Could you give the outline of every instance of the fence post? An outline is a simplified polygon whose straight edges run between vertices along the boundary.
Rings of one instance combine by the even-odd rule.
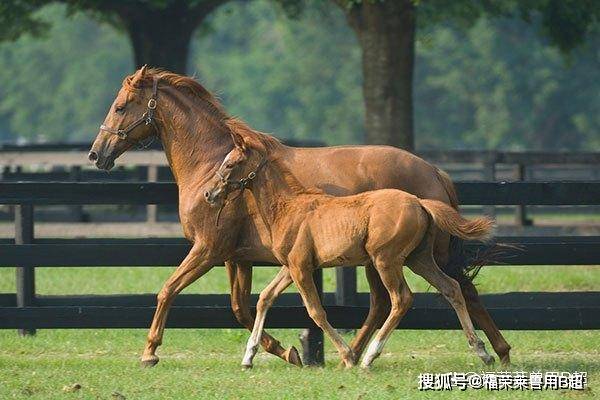
[[[527,217],[527,210],[525,205],[517,205],[516,208],[515,217],[517,226],[529,226],[533,225],[533,220]],[[517,181],[526,181],[526,167],[522,164],[518,164],[516,170],[516,177],[515,177]]]
[[[158,206],[155,204],[147,204],[147,222],[152,223],[156,223],[158,220]],[[158,169],[159,169],[157,165],[148,165],[148,171],[147,180],[150,182],[158,182]]]
[[[490,155],[484,164],[484,169],[483,173],[485,181],[492,182],[496,181],[496,165],[497,157],[495,152],[491,152]],[[491,218],[495,218],[495,208],[492,204],[491,206],[485,206],[483,209],[485,214]]]
[[[356,305],[357,293],[357,276],[356,267],[344,267],[342,268],[335,268],[336,272],[336,293],[335,295],[336,305],[351,306]]]
[[[324,338],[323,331],[319,328],[309,328],[302,331],[300,335],[300,339],[303,349],[303,363],[307,366],[319,366],[324,365]],[[323,296],[323,276],[322,269],[319,268],[314,272],[313,277],[322,302]]]
[[[25,307],[34,305],[35,301],[35,270],[33,266],[25,264],[16,267],[16,299],[17,307]],[[33,243],[34,231],[33,205],[29,204],[23,204],[15,207],[15,244],[20,245]],[[19,329],[18,332],[21,336],[33,335],[37,331],[34,329]]]

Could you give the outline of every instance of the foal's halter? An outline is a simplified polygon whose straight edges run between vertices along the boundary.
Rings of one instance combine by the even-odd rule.
[[[251,181],[255,179],[257,174],[263,166],[267,163],[267,159],[263,158],[256,168],[252,171],[245,177],[238,180],[225,179],[219,171],[216,172],[220,179],[222,183],[226,184],[225,188],[226,190],[233,186],[233,190],[239,190],[239,193],[230,201],[233,201],[241,195],[251,182]],[[217,215],[216,222],[216,226],[218,227],[220,216],[224,208],[227,203],[228,192],[227,192],[225,200],[219,209]]]
[[[147,111],[142,114],[138,119],[134,121],[124,128],[111,128],[103,124],[100,126],[100,130],[116,135],[121,139],[128,141],[129,139],[128,134],[141,124],[150,125],[154,128],[155,132],[150,142],[142,145],[143,148],[150,146],[158,134],[158,128],[156,124],[155,112],[157,105],[158,77],[154,76],[153,81],[152,94],[147,104]]]

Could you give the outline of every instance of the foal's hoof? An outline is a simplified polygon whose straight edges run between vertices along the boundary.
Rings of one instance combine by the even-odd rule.
[[[292,364],[299,367],[303,367],[303,364],[298,352],[298,350],[293,346],[292,346],[283,355],[285,360],[291,364]]]
[[[495,360],[494,357],[488,354],[482,357],[481,358],[485,365],[489,365],[487,366],[494,364]]]
[[[253,367],[253,365],[251,364],[241,364],[242,370],[243,371],[247,371],[252,369]]]
[[[155,366],[159,361],[159,360],[158,356],[154,355],[150,355],[148,356],[143,356],[141,360],[141,366],[145,368],[149,368]]]
[[[509,354],[504,354],[506,355],[501,356],[500,360],[501,364],[503,367],[507,367],[510,366],[510,358]]]

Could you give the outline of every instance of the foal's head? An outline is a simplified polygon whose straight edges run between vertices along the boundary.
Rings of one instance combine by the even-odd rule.
[[[155,111],[157,104],[158,81],[146,75],[146,65],[124,80],[123,85],[113,103],[90,150],[89,159],[100,169],[110,170],[114,165],[114,160],[127,150],[135,145],[140,144],[147,138],[158,134],[155,122]]]
[[[259,171],[264,166],[266,159],[262,154],[255,150],[248,147],[243,138],[238,133],[230,132],[235,146],[226,156],[224,160],[219,167],[211,181],[207,185],[208,189],[204,194],[206,201],[213,206],[220,206],[224,204],[229,194],[235,191],[242,191],[249,187]]]

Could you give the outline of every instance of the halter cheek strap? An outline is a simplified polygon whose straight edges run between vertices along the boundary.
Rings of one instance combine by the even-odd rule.
[[[103,124],[100,126],[100,130],[116,135],[123,140],[129,140],[129,133],[141,124],[152,125],[155,131],[155,135],[158,135],[158,128],[155,121],[155,112],[157,105],[158,81],[158,77],[154,76],[153,81],[152,94],[147,104],[147,110],[142,115],[142,116],[124,128],[111,128]]]
[[[263,166],[267,163],[267,159],[263,158],[257,167],[252,171],[245,177],[238,180],[232,180],[224,178],[218,170],[216,174],[219,176],[222,183],[226,184],[226,188],[233,186],[235,190],[239,190],[239,193],[230,201],[233,201],[242,195],[242,194],[251,182],[251,181],[255,179],[257,174]],[[216,225],[218,228],[220,216],[224,208],[228,201],[226,196],[225,200],[219,209],[217,214],[216,221]]]

